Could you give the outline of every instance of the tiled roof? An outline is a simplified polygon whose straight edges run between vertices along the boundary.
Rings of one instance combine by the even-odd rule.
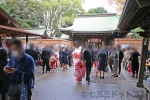
[[[9,26],[4,26],[0,25],[0,31],[1,33],[5,33],[6,35],[10,35],[23,36],[29,35],[30,36],[41,36],[41,35],[30,32],[17,28],[7,27]]]
[[[44,28],[23,28],[23,30],[33,33],[40,34],[38,35],[43,35],[46,29]]]
[[[91,15],[85,14],[87,15],[77,15],[77,17],[75,19],[74,23],[71,27],[65,28],[60,28],[61,31],[73,31],[74,33],[79,32],[100,32],[116,30],[117,29],[117,25],[119,21],[119,17],[117,16],[115,15],[117,14],[97,14]]]

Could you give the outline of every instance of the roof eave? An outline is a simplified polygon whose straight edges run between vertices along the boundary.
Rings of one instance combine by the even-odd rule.
[[[15,27],[20,27],[22,25],[14,19],[7,13],[0,7],[0,12],[3,13],[6,18],[9,18]]]
[[[127,0],[125,4],[125,6],[122,13],[118,26],[118,29],[121,31],[128,31],[133,29],[139,26],[137,25],[140,24],[141,21],[139,21],[142,16],[143,18],[143,16],[148,9],[149,5],[150,7],[150,0],[149,1],[145,0],[148,2],[149,2],[148,4],[141,6],[139,5],[142,3],[138,3],[142,1],[142,2],[147,3],[141,0]]]
[[[124,26],[125,17],[126,19],[129,14],[128,12],[132,9],[130,9],[131,4],[136,4],[132,2],[137,2],[134,0],[127,0],[124,7],[123,12],[122,10],[122,15],[121,16],[118,24],[118,28],[121,30],[120,28],[123,26]]]
[[[117,31],[115,30],[109,30],[107,31],[72,31],[72,33],[96,33],[94,34],[99,33],[111,33]]]

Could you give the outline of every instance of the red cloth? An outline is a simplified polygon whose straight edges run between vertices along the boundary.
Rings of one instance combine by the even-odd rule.
[[[74,58],[79,58],[79,54],[77,53],[75,53],[73,54]]]
[[[82,79],[85,75],[85,63],[82,61],[77,61],[75,65],[75,71],[74,75],[75,75],[77,83],[78,82],[82,82]]]
[[[55,67],[55,62],[50,62],[51,67],[54,69]]]
[[[43,60],[41,59],[39,60],[40,66],[43,66]]]
[[[128,72],[131,73],[132,73],[132,64],[133,63],[129,62],[128,67]]]

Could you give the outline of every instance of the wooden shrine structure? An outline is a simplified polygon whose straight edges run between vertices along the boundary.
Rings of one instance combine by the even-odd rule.
[[[139,34],[143,37],[142,48],[141,58],[140,65],[139,77],[138,78],[137,87],[143,87],[143,83],[145,68],[146,61],[148,48],[149,43],[150,31],[150,0],[126,0],[125,6],[120,19],[118,26],[119,31],[122,33],[124,33],[126,31],[130,32],[129,31],[135,28],[140,27],[146,31],[142,32],[139,32]]]
[[[122,33],[119,33],[117,27],[119,20],[119,16],[118,16],[114,13],[110,13],[112,14],[80,14],[76,16],[74,23],[71,27],[63,28],[58,29],[63,33],[69,35],[76,44],[77,47],[81,45],[83,46],[87,43],[91,43],[95,44],[95,46],[99,48],[99,47],[108,45],[113,44],[114,38],[126,36],[126,32]]]

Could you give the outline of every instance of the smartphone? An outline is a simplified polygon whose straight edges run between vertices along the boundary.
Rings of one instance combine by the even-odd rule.
[[[12,69],[10,67],[6,67],[7,70],[11,71]]]

